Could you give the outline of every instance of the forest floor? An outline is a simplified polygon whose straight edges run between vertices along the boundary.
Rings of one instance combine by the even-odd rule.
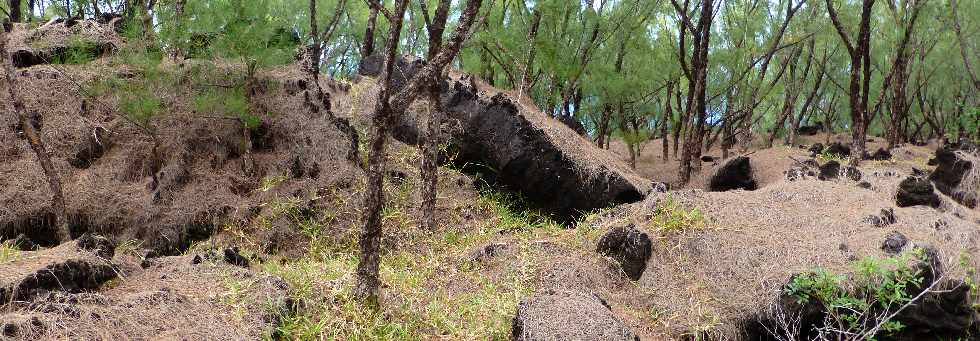
[[[944,196],[942,207],[894,207],[897,184],[915,169],[929,170],[930,147],[905,146],[894,149],[892,161],[866,161],[859,167],[868,189],[849,179],[788,181],[784,173],[810,154],[794,145],[751,149],[751,164],[760,189],[708,192],[703,189],[716,164],[706,163],[688,186],[651,194],[642,201],[589,212],[573,223],[558,223],[518,194],[494,189],[453,167],[440,167],[436,230],[418,228],[419,154],[415,147],[392,141],[388,151],[380,309],[364,306],[352,297],[364,181],[363,168],[370,78],[320,82],[330,93],[331,115],[310,112],[304,104],[310,94],[296,65],[259,71],[264,87],[256,102],[271,112],[259,129],[245,129],[236,121],[207,116],[198,94],[206,84],[232,81],[240,68],[189,62],[182,66],[164,64],[152,70],[184,81],[147,90],[161,99],[159,115],[139,126],[123,113],[132,104],[123,90],[149,76],[131,60],[108,56],[76,65],[38,65],[17,69],[28,111],[41,113],[41,130],[64,181],[75,236],[87,232],[105,236],[115,245],[113,252],[98,252],[82,241],[59,245],[50,240],[49,193],[41,172],[10,114],[0,119],[0,227],[0,277],[0,324],[5,339],[448,339],[510,339],[517,304],[543,291],[572,290],[596,294],[641,339],[741,338],[744,325],[772,304],[791,275],[820,268],[847,275],[858,258],[889,256],[880,248],[887,235],[900,231],[912,244],[934,246],[949,275],[977,279],[980,211],[963,207]],[[616,260],[596,253],[597,242],[611,227],[632,225],[653,239],[653,252],[639,281],[628,280]],[[661,160],[659,140],[646,143],[635,171],[648,180],[675,183],[677,160]],[[865,218],[892,207],[897,221],[886,227],[873,227]],[[358,148],[354,150],[333,116],[349,119],[359,136]],[[111,143],[92,142],[90,136],[100,127],[111,132]],[[41,246],[22,250],[12,240],[20,234]],[[800,145],[842,138],[842,136],[800,137]],[[614,141],[611,152],[626,161],[624,146]]]

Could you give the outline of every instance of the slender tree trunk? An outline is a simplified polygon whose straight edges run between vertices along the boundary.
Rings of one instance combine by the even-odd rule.
[[[397,53],[397,47],[402,27],[404,14],[409,0],[396,0],[394,10],[390,19],[388,36],[385,45],[385,56],[383,69],[378,81],[380,88],[372,117],[372,128],[370,137],[367,181],[364,197],[364,225],[359,236],[360,256],[356,272],[356,284],[354,290],[355,297],[370,304],[377,304],[380,284],[379,272],[381,252],[380,247],[382,232],[382,224],[381,211],[384,205],[383,178],[386,166],[385,145],[393,114],[389,102],[391,95],[391,76]],[[369,23],[370,34],[366,34],[363,51],[373,51],[373,36],[368,46],[368,37],[373,35],[373,28]],[[376,16],[377,10],[372,11]]]
[[[612,112],[611,108],[608,104],[604,104],[603,107],[597,133],[597,139],[596,143],[599,148],[603,148],[606,142],[606,136]]]
[[[968,51],[967,51],[969,44],[962,30],[958,17],[958,7],[957,0],[951,0],[950,4],[953,27],[957,37],[962,58],[965,69],[973,84],[975,89],[980,90],[980,77],[974,71],[971,64]]]
[[[0,27],[0,62],[3,66],[7,85],[7,97],[13,108],[13,114],[17,115],[25,137],[36,156],[47,179],[52,196],[52,209],[55,216],[54,224],[60,242],[67,242],[72,240],[68,224],[67,211],[60,176],[51,159],[39,132],[34,126],[27,114],[19,93],[15,70],[11,58],[7,52],[7,34],[4,29]]]
[[[178,31],[183,29],[181,24],[184,20],[183,16],[186,0],[177,0],[175,4],[174,13],[174,18],[172,24]],[[172,62],[177,63],[183,60],[184,56],[184,53],[179,43],[173,45],[170,51],[169,56]]]
[[[535,43],[541,19],[541,11],[536,8],[533,11],[531,25],[528,34],[528,42],[529,46],[525,60],[521,73],[520,95],[527,95],[531,87],[531,71],[533,68],[536,52],[536,47]]]
[[[680,88],[678,86],[674,97],[676,101],[677,109],[681,116],[675,123],[676,123],[673,130],[672,137],[674,147],[673,151],[673,155],[674,159],[678,159],[678,152],[681,147],[679,142],[681,133],[684,129],[686,125],[687,121],[687,117],[684,110],[682,109]]]
[[[32,22],[34,17],[35,1],[37,0],[28,0],[27,4],[28,4],[26,20],[28,22]]]
[[[711,24],[713,17],[713,0],[704,0],[701,4],[700,16],[696,28],[692,25],[688,27],[692,32],[694,48],[688,73],[689,87],[687,114],[693,121],[687,132],[679,170],[679,181],[685,184],[689,182],[692,170],[700,170],[700,156],[703,144],[705,122],[706,118],[706,83],[708,60],[708,50],[710,39]],[[684,22],[691,23],[686,17],[686,9],[678,12],[684,16]],[[681,46],[683,46],[684,34],[681,34]],[[682,65],[685,58],[681,53]]]
[[[21,6],[22,0],[9,0],[8,4],[9,4],[8,8],[10,17],[9,18],[11,22],[17,23],[22,22],[22,10]]]
[[[370,9],[369,17],[367,23],[363,40],[361,46],[360,52],[362,59],[372,55],[374,52],[374,46],[376,23],[377,23],[378,9],[374,8]]]
[[[146,37],[146,41],[153,41],[152,37],[156,34],[153,29],[153,17],[152,13],[155,2],[151,0],[143,0],[141,4],[140,12],[142,23],[143,30]]]
[[[853,44],[846,30],[838,19],[837,13],[830,0],[825,0],[831,20],[850,56],[850,80],[848,92],[851,118],[852,122],[852,162],[858,163],[866,150],[866,141],[868,118],[867,108],[870,79],[870,22],[873,6],[876,0],[863,0],[859,31],[857,41]]]
[[[666,94],[664,103],[665,107],[664,113],[661,124],[662,148],[662,159],[666,162],[669,158],[669,150],[670,145],[669,140],[668,123],[672,122],[673,118],[673,112],[671,102],[671,95],[673,91],[674,82],[668,82],[667,85]]]
[[[422,180],[421,201],[421,209],[422,217],[420,223],[422,229],[431,231],[436,229],[436,221],[435,214],[437,199],[439,146],[441,138],[441,125],[443,118],[443,107],[441,102],[439,81],[442,77],[441,74],[426,85],[424,90],[428,96],[429,111],[426,128],[422,140],[421,152],[423,157],[420,167],[420,175]],[[426,27],[429,37],[429,48],[427,54],[427,59],[431,60],[438,54],[443,44],[443,37],[451,3],[451,0],[441,0],[437,6],[435,16],[431,21],[428,17],[428,9],[424,1],[420,2],[426,22]]]
[[[378,80],[380,87],[372,121],[372,130],[370,141],[369,163],[365,196],[364,225],[359,236],[360,258],[357,269],[354,296],[366,302],[377,302],[379,287],[380,245],[382,233],[382,220],[380,214],[384,204],[383,183],[386,162],[385,147],[388,131],[395,117],[403,113],[427,85],[437,81],[445,68],[456,57],[464,42],[470,35],[472,26],[482,4],[482,0],[468,0],[449,42],[414,75],[399,92],[393,94],[391,87],[391,76],[396,57],[404,15],[408,0],[398,0],[395,5],[395,9],[389,17],[390,26],[384,52],[384,67]]]

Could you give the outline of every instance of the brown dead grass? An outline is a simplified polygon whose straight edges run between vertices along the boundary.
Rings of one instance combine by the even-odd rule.
[[[977,243],[980,233],[975,224],[980,214],[968,211],[963,218],[924,207],[895,208],[898,223],[882,228],[873,227],[863,222],[864,217],[877,213],[881,209],[895,206],[893,189],[900,177],[880,179],[881,190],[864,190],[846,182],[827,182],[804,180],[792,182],[778,181],[756,191],[706,192],[698,190],[686,190],[649,196],[645,202],[631,205],[621,217],[646,227],[653,210],[667,200],[674,200],[685,207],[696,208],[703,212],[709,223],[707,228],[697,228],[668,233],[647,229],[648,234],[658,235],[652,259],[639,283],[653,293],[649,302],[666,310],[658,321],[665,326],[681,326],[688,331],[704,331],[734,338],[740,321],[761,310],[774,300],[780,287],[795,273],[821,268],[843,273],[850,273],[849,262],[864,256],[885,256],[879,247],[885,236],[893,230],[903,233],[915,244],[936,246],[944,263],[954,277],[964,275],[966,269],[960,266],[961,256],[968,256],[967,267],[976,268],[979,263]],[[939,228],[935,228],[937,220],[946,222]]]
[[[20,330],[15,340],[56,339],[114,340],[127,339],[257,339],[270,337],[278,317],[286,307],[285,283],[276,278],[225,264],[208,262],[195,265],[191,263],[191,256],[162,258],[154,260],[152,265],[145,269],[139,267],[139,259],[124,255],[116,258],[121,277],[109,283],[100,292],[74,294],[55,292],[40,297],[21,307],[6,307],[0,320],[4,320],[11,316],[30,316],[42,321],[43,329]]]

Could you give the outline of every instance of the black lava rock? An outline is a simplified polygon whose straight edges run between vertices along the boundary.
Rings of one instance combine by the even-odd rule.
[[[623,270],[630,279],[635,280],[639,280],[646,267],[647,262],[651,256],[652,252],[652,243],[647,234],[640,231],[631,226],[621,226],[612,228],[599,239],[597,247],[597,252],[611,257],[620,263]]]
[[[935,207],[939,207],[941,203],[940,198],[935,194],[933,185],[929,180],[919,177],[911,176],[901,181],[896,197],[896,204],[900,207],[916,206],[921,205]]]
[[[757,183],[753,176],[750,160],[747,156],[739,156],[729,160],[719,167],[711,178],[709,184],[709,191],[727,191],[736,189],[757,190]]]

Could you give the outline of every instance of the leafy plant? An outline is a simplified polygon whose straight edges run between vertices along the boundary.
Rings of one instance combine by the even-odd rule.
[[[65,49],[60,53],[55,54],[51,61],[54,64],[65,64],[76,65],[88,63],[98,58],[101,48],[98,44],[94,42],[75,35],[71,37]]]
[[[20,251],[17,246],[11,241],[5,241],[0,244],[0,264],[4,263],[11,262],[18,259]]]
[[[664,201],[658,204],[650,221],[650,226],[665,233],[674,231],[678,231],[691,228],[701,228],[707,225],[707,220],[704,215],[698,208],[688,209],[683,206],[670,196],[667,196]]]
[[[851,264],[855,272],[850,276],[836,274],[824,269],[817,269],[811,272],[797,275],[784,287],[784,292],[797,299],[798,304],[815,304],[826,312],[824,326],[819,331],[823,334],[843,336],[866,335],[873,338],[878,332],[888,335],[901,331],[905,326],[898,321],[888,319],[891,314],[911,303],[917,295],[915,291],[923,285],[924,277],[921,269],[913,264],[928,261],[928,256],[919,248],[899,256],[880,259],[872,257],[866,257]]]

